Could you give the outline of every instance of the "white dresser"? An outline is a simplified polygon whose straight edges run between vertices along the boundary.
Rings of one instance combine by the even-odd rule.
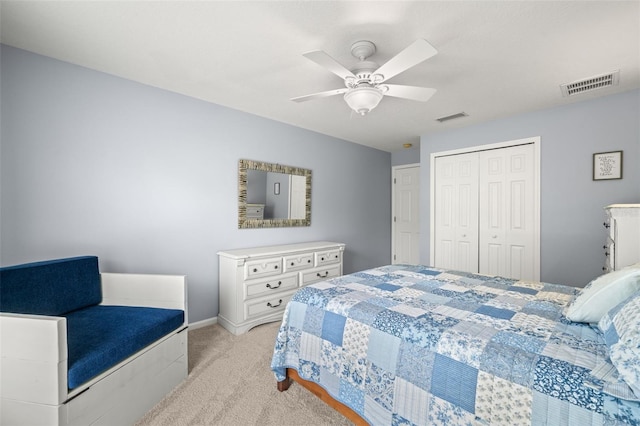
[[[607,242],[604,246],[606,259],[603,269],[606,272],[617,270],[629,265],[640,261],[640,204],[615,204],[605,207],[606,217],[604,225],[608,230]]]
[[[285,307],[297,289],[317,281],[342,275],[344,244],[333,242],[310,242],[294,244],[229,250],[219,252],[219,308],[218,323],[233,334],[241,334],[260,324],[281,320]]]
[[[265,205],[263,204],[253,204],[247,203],[246,208],[246,216],[247,220],[263,220],[264,218],[264,211]]]

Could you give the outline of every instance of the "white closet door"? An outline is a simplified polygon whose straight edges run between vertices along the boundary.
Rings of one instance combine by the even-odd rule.
[[[520,279],[535,279],[534,266],[535,221],[534,146],[530,144],[479,152],[479,273]]]
[[[435,267],[471,272],[478,272],[478,153],[474,152],[466,154],[455,155],[435,158]]]

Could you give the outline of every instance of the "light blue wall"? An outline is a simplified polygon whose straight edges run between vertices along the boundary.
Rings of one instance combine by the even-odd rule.
[[[583,286],[601,273],[604,262],[603,245],[607,234],[602,224],[605,218],[603,207],[613,203],[640,203],[640,90],[628,92],[530,113],[441,133],[426,135],[421,138],[421,262],[429,262],[429,165],[431,153],[467,147],[539,136],[541,140],[541,280],[578,286]],[[592,181],[592,153],[624,150],[623,180]]]
[[[401,150],[391,153],[391,166],[397,166],[411,164],[416,164],[420,163],[420,146]]]
[[[190,322],[213,318],[218,312],[218,250],[318,240],[346,242],[345,273],[390,263],[390,154],[266,119],[8,47],[2,45],[0,61],[1,119],[1,161],[0,260],[2,265],[85,254],[99,255],[101,271],[180,274],[188,275]],[[312,169],[312,227],[250,230],[237,229],[237,166],[242,158]]]

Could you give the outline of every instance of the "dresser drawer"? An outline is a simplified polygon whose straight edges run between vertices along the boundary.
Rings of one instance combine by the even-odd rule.
[[[275,275],[282,273],[282,257],[277,257],[275,258],[264,259],[260,260],[248,261],[245,266],[245,279],[259,278],[260,277]]]
[[[295,292],[289,292],[282,295],[276,295],[271,297],[252,300],[244,303],[244,320],[260,317],[279,312],[283,312],[287,304],[291,299],[294,293]]]
[[[340,275],[340,265],[329,266],[321,269],[315,269],[309,272],[303,272],[301,286],[303,286],[319,281],[330,278],[335,277]]]
[[[246,218],[249,219],[258,219],[262,220],[264,217],[264,205],[254,204],[248,204],[246,208]]]
[[[312,268],[314,265],[314,253],[304,253],[306,254],[293,255],[284,257],[284,268],[285,272],[290,271],[294,271],[307,268]]]
[[[340,263],[341,259],[341,250],[331,250],[329,251],[319,252],[315,253],[316,266],[320,266],[328,264]]]
[[[269,294],[276,294],[287,290],[291,290],[298,287],[298,276],[296,273],[295,275],[274,277],[270,280],[266,280],[253,282],[244,282],[245,290],[245,299],[248,299],[260,296],[265,296]]]

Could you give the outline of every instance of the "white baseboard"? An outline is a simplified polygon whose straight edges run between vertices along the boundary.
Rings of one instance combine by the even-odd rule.
[[[217,317],[212,317],[214,318],[211,318],[199,321],[193,323],[189,323],[189,329],[193,330],[215,324],[217,324]]]

